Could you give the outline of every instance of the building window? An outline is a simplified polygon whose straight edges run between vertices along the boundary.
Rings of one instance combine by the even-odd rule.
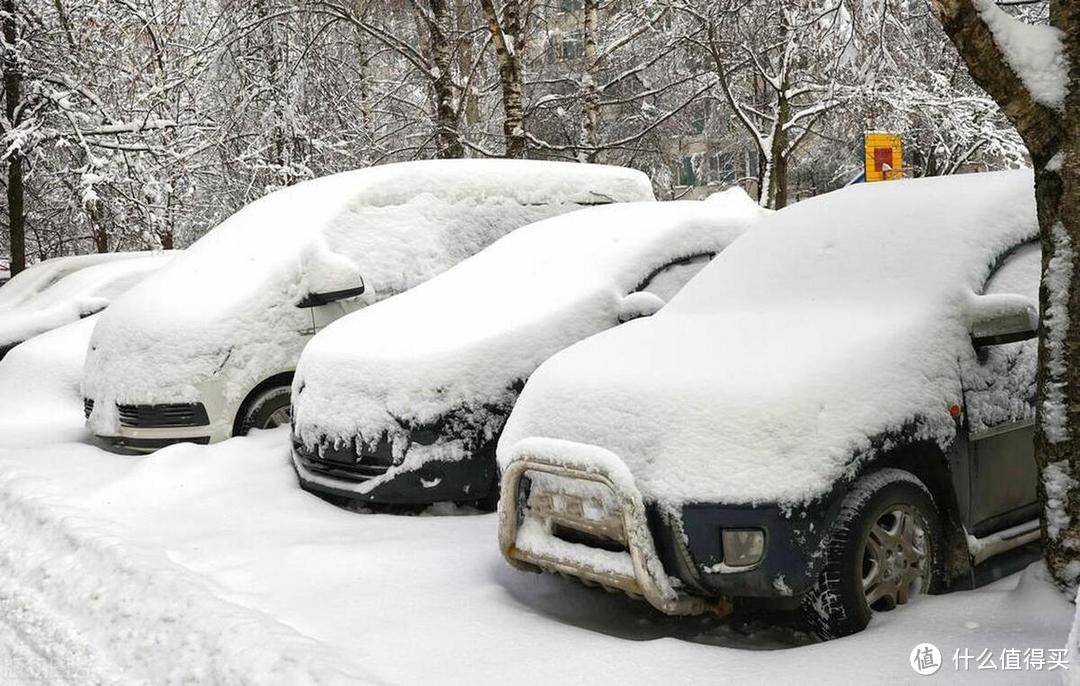
[[[720,152],[710,156],[709,161],[709,174],[711,183],[724,184],[734,184],[738,176],[738,157],[736,153],[732,152]]]
[[[568,60],[581,58],[584,54],[583,38],[581,32],[577,31],[569,32],[563,34],[559,45],[559,52],[562,59]]]
[[[696,157],[692,155],[682,158],[679,171],[679,184],[683,186],[694,186],[698,185],[698,178],[696,166]]]

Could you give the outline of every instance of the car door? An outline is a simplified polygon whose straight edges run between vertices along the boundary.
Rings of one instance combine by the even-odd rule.
[[[1036,490],[1038,474],[1034,458],[1034,430],[1037,341],[1032,338],[1021,341],[980,347],[964,371],[965,411],[970,467],[969,529],[978,537],[1035,518],[1038,512]],[[1037,302],[1041,259],[1039,243],[1027,243],[1012,251],[998,266],[987,281],[984,293],[1014,293],[1026,296]]]

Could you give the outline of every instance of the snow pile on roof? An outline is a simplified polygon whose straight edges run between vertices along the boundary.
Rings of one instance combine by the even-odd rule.
[[[80,269],[109,262],[146,257],[146,252],[120,252],[60,257],[48,259],[30,266],[16,275],[8,282],[0,286],[0,312],[16,306],[52,285],[62,278]]]
[[[153,256],[144,252],[142,257],[109,261],[88,266],[68,274],[40,292],[25,299],[19,304],[4,311],[0,324],[0,348],[13,343],[23,341],[41,333],[102,310],[114,299],[168,263],[173,257],[172,252]]]
[[[974,0],[975,7],[993,35],[996,44],[1004,55],[1009,65],[1021,80],[1036,102],[1055,109],[1063,109],[1069,82],[1069,65],[1064,46],[1064,33],[1058,28],[1048,25],[1032,25],[1011,16],[993,0]]]
[[[723,204],[695,202],[631,203],[587,209],[522,228],[445,273],[412,290],[335,322],[311,341],[302,356],[294,382],[294,418],[298,434],[310,446],[327,439],[347,443],[359,433],[371,446],[388,435],[399,460],[408,448],[409,428],[445,421],[454,423],[454,441],[409,451],[428,459],[452,459],[496,436],[523,382],[541,362],[566,346],[617,324],[621,299],[638,288],[655,270],[686,257],[718,253],[742,233],[762,212],[744,195]]]
[[[957,430],[948,408],[961,400],[958,363],[975,355],[969,341],[969,316],[995,260],[1012,246],[1038,236],[1030,171],[1019,171],[855,186],[800,203],[773,215],[723,252],[657,315],[587,339],[550,359],[530,379],[504,431],[498,451],[501,464],[515,457],[515,443],[534,435],[607,448],[626,462],[647,501],[798,502],[816,497],[901,433],[946,445]]]
[[[116,301],[96,331],[85,375],[86,392],[99,400],[151,402],[195,400],[196,386],[228,365],[239,373],[228,376],[226,395],[235,399],[272,372],[292,369],[305,341],[294,333],[313,324],[310,311],[294,307],[308,292],[325,290],[331,275],[362,274],[367,290],[359,300],[366,305],[427,280],[519,226],[590,203],[653,199],[647,176],[633,170],[597,165],[512,160],[450,160],[402,163],[346,172],[279,190],[243,208],[190,247],[181,258],[146,281],[138,291]],[[110,421],[100,410],[113,404],[98,402],[91,423]]]

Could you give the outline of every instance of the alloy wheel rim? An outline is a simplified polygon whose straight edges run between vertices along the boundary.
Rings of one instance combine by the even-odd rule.
[[[893,505],[880,514],[868,533],[863,546],[862,559],[862,588],[866,602],[870,608],[884,610],[907,603],[911,596],[924,590],[929,582],[930,554],[925,523],[920,513],[909,505]]]
[[[287,425],[290,423],[290,412],[288,407],[282,407],[271,413],[261,428],[267,429],[278,428],[276,427]]]

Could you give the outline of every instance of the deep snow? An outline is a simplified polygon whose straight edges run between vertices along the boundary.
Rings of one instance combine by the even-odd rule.
[[[953,671],[951,657],[956,649],[999,654],[1004,649],[1063,647],[1073,610],[1033,569],[980,590],[919,599],[901,611],[877,616],[862,635],[810,646],[805,637],[785,629],[706,618],[674,619],[659,615],[643,603],[585,588],[561,578],[520,573],[502,563],[495,541],[495,517],[437,507],[430,512],[466,515],[409,517],[343,511],[297,489],[289,463],[285,429],[204,447],[180,444],[145,458],[113,455],[90,444],[83,428],[76,369],[88,334],[85,320],[23,344],[0,366],[0,676],[14,680],[83,683],[119,681],[229,683],[523,683],[909,683],[919,679],[907,661],[914,645],[928,640],[940,649],[946,661],[937,679],[981,684],[1057,683],[1058,672]],[[59,370],[30,387],[21,383],[51,363]],[[63,348],[69,346],[63,365],[49,362],[43,347]],[[31,414],[39,419],[32,431],[23,426]]]

